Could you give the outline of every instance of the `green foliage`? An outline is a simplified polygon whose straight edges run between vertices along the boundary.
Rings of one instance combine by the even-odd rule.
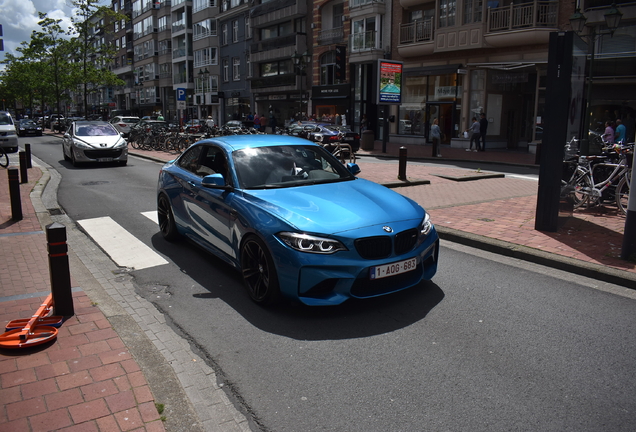
[[[7,105],[14,106],[19,102],[32,108],[36,105],[54,105],[60,113],[62,105],[69,101],[73,93],[83,93],[83,107],[87,106],[88,94],[103,87],[122,85],[122,81],[107,68],[114,55],[113,47],[95,43],[96,39],[107,33],[107,26],[114,20],[129,19],[124,15],[116,13],[107,7],[97,5],[99,0],[74,0],[72,3],[76,11],[70,28],[66,32],[61,26],[62,20],[50,18],[45,13],[39,12],[41,31],[33,31],[30,42],[23,42],[18,49],[20,56],[15,56],[7,53],[3,62],[5,69],[0,74],[0,95]]]

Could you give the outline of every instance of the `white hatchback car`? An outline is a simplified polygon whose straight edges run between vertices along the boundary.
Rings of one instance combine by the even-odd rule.
[[[18,136],[15,123],[10,113],[5,111],[0,111],[0,146],[5,149],[6,152],[16,152],[18,149]]]
[[[75,167],[82,162],[117,162],[121,165],[127,165],[128,153],[127,143],[120,132],[115,129],[110,123],[102,121],[76,121],[71,124],[65,133],[63,138],[62,147],[64,159],[72,162]]]
[[[124,137],[127,137],[130,133],[131,127],[138,123],[141,119],[139,117],[127,116],[116,116],[109,121],[118,131],[124,134]]]

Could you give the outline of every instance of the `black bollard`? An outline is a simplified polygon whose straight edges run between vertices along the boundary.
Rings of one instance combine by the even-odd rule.
[[[407,148],[405,147],[400,147],[399,152],[399,168],[398,179],[404,181],[406,181],[407,177],[406,176],[407,154]]]
[[[46,231],[48,247],[51,289],[54,306],[54,315],[58,315],[66,317],[74,315],[74,310],[71,287],[70,273],[67,242],[66,227],[59,223],[55,222],[46,227]]]
[[[27,162],[27,168],[32,168],[31,148],[31,144],[27,143],[25,145],[26,160]]]
[[[9,167],[8,170],[9,190],[10,194],[10,200],[12,212],[12,220],[17,221],[22,220],[23,218],[21,203],[20,187],[19,182],[19,175],[17,167]]]
[[[27,166],[26,155],[24,151],[20,151],[22,152],[19,152],[19,157],[20,173],[21,183],[28,183],[28,171]]]

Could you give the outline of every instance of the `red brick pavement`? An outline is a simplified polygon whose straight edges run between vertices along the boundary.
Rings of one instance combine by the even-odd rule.
[[[124,344],[103,314],[82,291],[73,293],[75,315],[64,322],[55,340],[39,346],[26,349],[0,349],[0,432],[9,431],[140,431],[157,432],[165,430],[154,403],[154,399],[144,375]],[[0,323],[3,327],[9,321],[20,318],[30,318],[50,292],[46,237],[28,195],[42,175],[41,169],[35,167],[28,170],[29,182],[20,185],[23,220],[13,222],[9,194],[7,170],[0,168]],[[48,293],[42,296],[29,297],[25,294]]]

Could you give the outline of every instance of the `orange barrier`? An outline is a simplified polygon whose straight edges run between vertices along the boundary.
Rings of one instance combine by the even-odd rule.
[[[11,321],[9,324],[18,324],[25,321],[24,327],[8,331],[0,335],[0,347],[12,349],[29,347],[45,343],[53,339],[57,336],[58,332],[57,328],[49,325],[41,325],[47,323],[57,323],[59,317],[45,317],[51,312],[53,303],[52,295],[49,295],[45,301],[31,318],[26,321],[20,320]],[[60,325],[62,320],[60,319]]]

